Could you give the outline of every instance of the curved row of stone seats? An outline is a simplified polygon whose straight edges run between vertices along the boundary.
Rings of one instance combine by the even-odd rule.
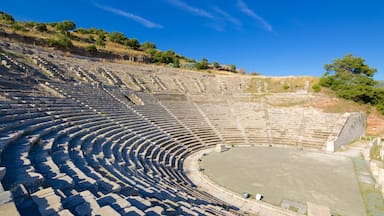
[[[137,158],[141,155],[136,154],[132,151],[128,151],[130,156],[129,159],[134,161],[128,162],[130,163],[134,163],[137,167],[149,165],[147,164],[143,165],[144,161],[145,163],[149,162],[144,159],[142,160]],[[135,132],[135,130],[137,134],[144,134],[143,132],[143,128],[139,129],[135,129],[135,125],[133,124],[132,123],[130,127],[127,123],[122,123],[122,121],[117,121],[120,119],[115,118],[116,122],[118,122],[118,124],[128,128],[131,127],[131,132]],[[120,174],[122,172],[118,169],[116,169],[112,170],[112,166],[108,166],[109,161],[103,160],[98,160],[99,163],[105,167],[109,167],[108,168],[110,172],[114,171],[113,172],[116,177],[119,170]],[[178,171],[176,172],[168,167],[164,168],[166,169],[162,169],[165,171],[164,175],[169,175],[171,179],[174,178],[176,179],[177,177],[176,173],[178,173]],[[79,98],[84,97],[80,95],[82,94],[77,94],[73,91],[69,90],[66,90],[72,93],[67,94],[72,96],[70,97],[74,97],[76,94]],[[109,114],[107,113],[111,111],[106,107],[103,107],[99,109],[99,110],[104,113]],[[92,103],[97,101],[96,100],[89,100],[84,100],[90,103],[90,107],[98,106],[96,104],[92,105]],[[152,128],[151,127],[148,131],[149,134],[151,131],[156,131],[157,129],[149,124]],[[132,145],[134,146],[130,148],[128,148],[128,150],[132,150],[133,148],[137,149],[136,145]],[[94,152],[95,155],[100,155],[100,152]],[[101,96],[100,95],[100,91],[99,93],[96,93],[97,97]],[[148,175],[144,175],[145,178],[148,178]],[[120,178],[125,175],[119,175]],[[90,96],[88,93],[87,97],[89,98]],[[171,185],[172,182],[167,183]],[[112,103],[112,106],[117,107],[119,106],[114,106]],[[130,116],[130,118],[134,117],[135,116]],[[76,99],[80,101],[82,100],[80,99]],[[133,118],[132,118],[133,122],[135,122]],[[138,143],[137,146],[141,146]],[[180,173],[177,175],[180,177]],[[141,119],[142,123],[143,119]],[[97,102],[100,103],[100,101]],[[144,130],[146,130],[145,127]],[[102,145],[101,142],[100,145]],[[98,143],[100,142],[95,142]],[[158,166],[161,167],[163,166]]]
[[[138,106],[132,105],[132,107],[155,125],[161,128],[165,131],[171,136],[175,138],[183,143],[188,145],[189,142],[194,143],[197,145],[201,145],[202,142],[207,145],[207,147],[211,146],[210,143],[204,143],[200,138],[200,137],[193,133],[191,129],[182,122],[173,116],[156,101],[156,99],[151,96],[143,94],[139,94],[139,96],[144,102],[146,106]]]
[[[156,95],[157,99],[159,100],[159,104],[170,114],[179,121],[183,123],[191,132],[197,135],[202,142],[209,146],[213,146],[218,144],[222,144],[223,142],[220,135],[217,130],[216,131],[212,124],[211,126],[209,121],[206,120],[201,112],[196,108],[194,103],[188,102],[190,101],[180,99],[174,100],[170,98],[164,98],[164,95]],[[173,97],[170,94],[169,97]]]
[[[150,92],[154,91],[154,86],[144,80],[143,80],[142,76],[134,76],[130,74],[128,76],[129,80],[136,88],[134,86],[134,89],[139,89],[139,91],[145,91]]]
[[[0,68],[0,89],[2,89],[2,92],[6,92],[8,90],[29,90],[30,88],[29,84],[37,84],[35,78],[41,74],[36,73],[34,69],[19,62],[12,58],[7,55],[0,53],[0,57],[1,61]],[[7,58],[3,57],[6,56]]]
[[[36,171],[29,157],[29,153],[31,146],[38,142],[40,136],[42,136],[50,132],[48,129],[56,123],[52,121],[52,118],[45,118],[44,123],[39,120],[35,121],[19,119],[17,126],[13,126],[15,130],[21,130],[22,132],[19,136],[12,140],[5,143],[5,145],[1,155],[1,163],[7,168],[7,172],[2,182],[8,190],[18,185],[22,185],[26,187],[26,192],[31,193],[38,190],[44,180],[42,175]],[[30,113],[27,115],[19,115],[19,118],[24,116],[29,116],[32,111],[40,112],[41,110],[33,110],[28,109],[29,104],[18,104],[21,106],[25,106],[25,111]],[[10,105],[8,109],[12,110]],[[14,122],[10,122],[10,124],[15,124]]]
[[[70,78],[66,77],[66,73],[60,69],[54,64],[39,56],[35,55],[33,55],[32,57],[31,55],[32,62],[35,64],[42,70],[50,76],[62,80],[70,80],[68,79]]]
[[[154,73],[144,74],[140,74],[140,75],[147,85],[149,90],[153,93],[176,92],[183,93],[191,95],[202,95],[200,94],[217,95],[240,94],[248,88],[247,82],[242,77],[236,76],[231,76],[219,77],[215,75],[211,74],[199,73],[194,72],[192,75],[188,74],[183,74],[183,76],[179,76],[178,73],[173,74],[168,72],[170,74],[165,74],[161,76],[158,76]]]
[[[121,79],[125,86],[129,88],[130,89],[137,91],[143,91],[144,89],[139,85],[134,76],[129,73],[123,72],[125,73],[118,73],[121,78]]]
[[[156,76],[156,80],[157,78],[159,82],[160,82],[165,86],[166,90],[162,92],[178,93],[182,93],[183,91],[182,92],[178,84],[179,83],[176,83],[174,78],[177,73],[174,74],[169,76]]]
[[[7,190],[4,190],[3,186],[1,182],[2,181],[4,177],[6,172],[6,168],[0,166],[0,213],[3,213],[13,215],[17,215],[17,210],[14,202],[13,199],[11,191]]]
[[[275,145],[298,146],[298,138],[300,134],[301,123],[303,116],[303,109],[286,109],[272,108],[268,110],[268,117],[269,127],[271,138],[271,143],[269,144]]]
[[[100,67],[99,67],[95,70],[99,73],[111,83],[109,84],[113,84],[111,85],[122,87],[124,84],[119,77],[115,75],[116,74],[110,72],[110,71]]]
[[[226,102],[222,103],[218,102],[213,104],[211,103],[197,103],[198,107],[203,111],[209,120],[218,131],[221,135],[225,144],[234,145],[240,144],[247,143],[246,137],[244,135],[236,118],[232,112],[229,106]]]
[[[269,130],[271,131],[272,135],[271,134],[272,140],[272,144],[277,144],[284,145],[295,144],[299,142],[296,138],[296,140],[291,140],[291,138],[298,137],[297,134],[298,129],[294,127],[301,124],[293,124],[293,127],[289,127],[289,125],[284,125],[284,127],[278,127],[280,126],[275,127],[273,122],[278,122],[273,120],[272,121],[268,121],[268,122],[272,122]],[[324,133],[318,132],[317,134],[307,137],[312,137],[316,139],[317,136],[321,141],[317,142],[315,141],[315,144],[310,144],[311,140],[314,140],[310,138],[308,139],[310,140],[306,140],[306,136],[301,136],[303,137],[299,140],[304,141],[303,145],[307,146],[311,145],[314,146],[319,145],[323,145],[326,138],[329,132],[325,131]],[[243,131],[245,139],[244,143],[245,142],[254,143],[260,143],[264,141],[265,143],[266,139],[265,134],[266,131],[261,128],[260,132],[261,132],[265,135],[258,138],[247,141],[248,137],[248,132],[247,128],[244,128]],[[273,117],[274,115],[275,114],[271,114],[272,118],[277,118],[277,120],[281,119],[277,116]],[[240,125],[242,126],[244,122],[246,123],[246,121],[245,121],[240,121]],[[285,131],[280,131],[280,129],[286,127]],[[297,114],[295,118],[296,118],[301,115]],[[258,134],[254,132],[253,132],[253,134]],[[287,120],[289,121],[287,122],[293,122],[291,121]],[[304,127],[307,128],[311,128],[309,127]],[[277,133],[276,135],[273,133]],[[237,132],[239,135],[238,131]]]
[[[32,72],[33,70],[31,67],[25,64],[21,63],[14,58],[4,53],[0,53],[0,58],[1,64],[9,70],[14,69],[13,71],[16,71],[20,73],[27,74],[28,72]]]
[[[157,86],[157,88],[161,90],[161,91],[165,91],[169,89],[168,88],[164,82],[163,84],[163,82],[158,76],[154,75],[150,75],[151,80],[153,84]]]
[[[324,144],[332,133],[333,130],[339,128],[337,131],[341,131],[342,125],[337,125],[337,121],[341,118],[342,114],[332,113],[321,113],[315,110],[311,110],[307,109],[308,110],[304,110],[304,115],[302,124],[301,135],[302,136],[301,140],[301,144],[303,147],[324,150],[325,147]]]
[[[232,109],[236,112],[236,116],[237,120],[241,125],[244,131],[246,138],[250,144],[265,145],[269,144],[269,139],[268,128],[266,119],[268,114],[265,108],[256,103],[235,102],[231,105]]]
[[[76,209],[78,210],[80,208],[75,208],[75,209],[71,209],[71,211],[76,213]],[[71,134],[75,131],[70,131],[66,130]],[[152,209],[150,210],[148,210],[148,212],[152,212],[154,210]],[[39,209],[44,208],[42,207],[40,208],[39,206]],[[61,169],[63,169],[62,166]],[[45,206],[44,209],[46,209]],[[76,176],[75,174],[74,176]],[[64,165],[64,167],[65,167],[65,166]],[[81,191],[81,193],[82,193],[82,192]]]
[[[22,157],[22,158],[24,162],[27,160],[25,156]],[[7,174],[9,175],[7,176],[14,174],[11,172]],[[11,149],[9,148],[7,148],[7,151],[11,151]],[[20,179],[19,175],[18,177],[17,175],[16,179]],[[50,164],[50,168],[51,167],[54,165]],[[42,135],[44,134],[42,133],[38,133]],[[22,185],[27,185],[25,183]],[[31,132],[33,131],[28,131]],[[27,186],[29,186],[28,184]]]
[[[67,69],[72,72],[75,73],[78,77],[79,78],[84,81],[90,83],[99,83],[100,81],[94,74],[89,72],[85,69],[84,69],[78,65],[74,65],[72,66],[68,66]]]
[[[190,136],[187,136],[185,133],[188,131],[185,131],[177,133],[177,131],[173,132],[169,129],[169,131],[165,130],[167,134],[169,134],[174,138],[177,140],[182,140],[183,138],[185,139]],[[140,115],[143,116],[144,119],[146,119],[146,117],[136,109],[140,108],[144,106],[139,106],[137,107],[132,108],[135,109],[135,112],[139,112]],[[152,125],[154,125],[153,122],[154,121],[150,119],[148,120],[152,121]],[[189,143],[185,141],[184,143],[183,141],[183,144],[187,144]],[[175,134],[170,134],[173,133]],[[195,140],[190,140],[193,141]]]
[[[139,85],[142,86],[142,89],[152,92],[152,93],[166,91],[168,90],[168,88],[165,83],[162,82],[159,78],[159,77],[151,73],[152,74],[141,74],[140,77],[136,75],[135,77],[136,83],[137,81]]]
[[[146,178],[144,174],[145,179],[149,178],[148,177],[148,175]],[[132,157],[134,157],[133,155]],[[135,175],[137,175],[136,173]],[[136,171],[135,170],[135,172],[136,172]]]

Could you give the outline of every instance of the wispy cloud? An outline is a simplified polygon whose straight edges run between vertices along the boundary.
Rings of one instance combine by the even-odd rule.
[[[228,21],[233,24],[237,26],[241,26],[242,25],[241,21],[234,17],[229,14],[218,7],[214,7],[213,9],[214,11],[222,16]]]
[[[157,28],[161,29],[164,27],[161,25],[156,23],[139,16],[122,10],[107,6],[98,4],[95,3],[94,5],[98,8],[103,10],[106,11],[119,15],[132,20],[148,28]]]
[[[212,14],[203,9],[192,6],[188,4],[187,3],[180,0],[167,0],[169,3],[174,5],[178,7],[195,15],[203,17],[212,18],[213,20],[214,16]]]
[[[237,5],[240,10],[241,11],[245,14],[253,18],[259,22],[259,23],[263,25],[264,28],[268,31],[273,31],[273,29],[271,25],[262,17],[257,14],[257,13],[250,9],[246,3],[242,0],[238,0]]]

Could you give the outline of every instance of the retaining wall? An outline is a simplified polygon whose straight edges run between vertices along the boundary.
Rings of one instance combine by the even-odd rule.
[[[327,151],[329,151],[333,152],[340,148],[341,146],[349,144],[354,141],[365,135],[366,127],[366,114],[364,113],[346,113],[342,116],[345,120],[345,122],[342,127],[341,130],[327,141]]]

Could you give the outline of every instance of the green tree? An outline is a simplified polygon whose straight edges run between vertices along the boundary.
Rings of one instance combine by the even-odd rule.
[[[221,65],[217,62],[213,62],[212,64],[214,69],[218,69],[220,66]]]
[[[231,66],[230,64],[230,71],[232,72],[236,72],[236,65],[232,64]]]
[[[208,69],[209,64],[207,59],[206,58],[202,58],[201,62],[196,62],[195,64],[195,68],[199,70],[204,70]]]
[[[322,86],[327,87],[336,92],[338,96],[346,99],[350,99],[356,102],[365,103],[369,103],[373,104],[377,103],[377,99],[375,95],[376,90],[375,89],[376,81],[372,78],[377,70],[368,66],[363,58],[359,57],[352,56],[351,54],[346,54],[343,58],[334,60],[331,64],[325,64],[324,68],[326,71],[318,83]]]
[[[76,28],[76,24],[72,21],[65,20],[67,21],[60,22],[55,24],[55,28],[58,33],[67,35],[68,37],[70,34],[70,32],[68,31],[74,30]]]
[[[173,60],[173,67],[176,68],[180,68],[181,64],[180,66],[180,63],[179,59],[175,57]]]
[[[13,24],[15,21],[13,17],[11,15],[4,12],[0,12],[0,20],[1,20],[6,23],[11,24]]]
[[[154,43],[150,42],[146,42],[148,41],[144,42],[141,46],[142,51],[143,50],[152,49],[156,49],[156,45]]]
[[[133,49],[138,50],[140,48],[140,44],[137,39],[131,38],[132,39],[127,39],[124,41],[124,45],[125,45]]]
[[[109,40],[112,42],[118,43],[124,45],[125,41],[129,39],[122,33],[120,32],[111,32],[113,33],[109,34]]]

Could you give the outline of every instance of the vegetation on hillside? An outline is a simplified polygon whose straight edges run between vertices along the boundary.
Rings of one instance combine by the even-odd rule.
[[[162,51],[156,48],[156,44],[149,42],[140,43],[136,38],[129,38],[121,32],[107,32],[103,29],[91,28],[87,29],[83,28],[76,28],[76,24],[72,21],[68,20],[60,22],[50,23],[26,22],[16,21],[11,15],[4,12],[0,12],[0,32],[2,36],[23,42],[32,42],[39,45],[53,47],[64,51],[104,58],[120,57],[126,60],[163,65],[178,68],[183,68],[201,70],[220,70],[232,72],[238,72],[235,65],[222,65],[217,62],[209,63],[205,57],[200,61],[194,60],[178,54],[172,50]],[[34,42],[39,41],[39,43]]]
[[[372,78],[377,71],[375,68],[371,68],[366,64],[364,59],[360,57],[356,57],[350,54],[346,54],[343,58],[336,59],[330,64],[325,64],[324,67],[326,71],[320,79],[318,84],[323,87],[326,87],[335,92],[338,97],[354,101],[361,104],[366,104],[374,106],[382,114],[384,114],[384,89],[378,86],[378,82]]]

